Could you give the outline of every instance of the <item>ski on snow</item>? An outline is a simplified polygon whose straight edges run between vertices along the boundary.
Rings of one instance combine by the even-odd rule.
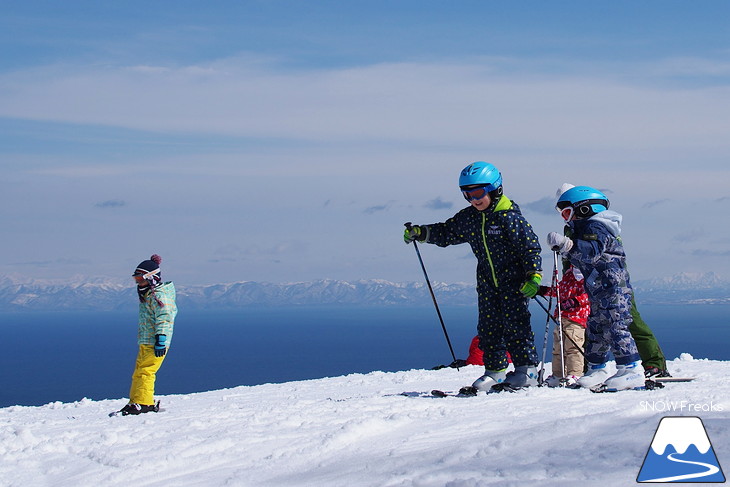
[[[431,395],[435,397],[474,397],[478,395],[480,391],[472,386],[466,386],[461,388],[458,392],[448,392],[436,389],[431,391]],[[502,392],[517,392],[523,388],[515,388],[508,386],[510,385],[500,383],[492,386],[490,390],[485,392],[485,394],[492,394]]]
[[[461,388],[458,392],[448,392],[436,389],[431,391],[431,395],[435,397],[473,397],[478,394],[478,390],[472,386],[466,386]]]
[[[631,390],[652,390],[664,388],[664,383],[673,382],[690,382],[696,378],[690,377],[662,377],[658,378],[647,379],[644,386]],[[448,397],[474,397],[478,395],[479,391],[472,386],[466,386],[457,391],[447,391],[436,389],[432,390],[430,396],[439,398]],[[516,392],[520,390],[501,383],[491,387],[493,388],[485,393],[490,394],[501,392]],[[612,392],[618,392],[620,391],[608,389],[602,384],[590,389],[594,393]],[[400,394],[415,397],[428,397],[429,395],[425,393],[404,393]],[[555,388],[574,389],[580,389],[580,387],[570,386]]]
[[[693,377],[652,377],[654,378],[649,379],[659,383],[666,382],[690,382],[696,379]]]

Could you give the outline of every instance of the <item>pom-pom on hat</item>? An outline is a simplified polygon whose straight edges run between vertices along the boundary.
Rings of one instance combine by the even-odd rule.
[[[150,280],[154,277],[156,281],[160,281],[160,268],[159,266],[162,260],[160,256],[154,253],[149,260],[142,261],[137,267],[134,272],[133,276],[141,275],[145,280]]]
[[[556,199],[558,199],[566,192],[571,189],[575,187],[575,185],[568,183],[563,183],[558,189],[556,193]]]

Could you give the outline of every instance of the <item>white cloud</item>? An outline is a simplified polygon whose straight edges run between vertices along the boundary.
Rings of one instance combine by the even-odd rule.
[[[515,147],[593,149],[615,152],[618,147],[639,151],[650,147],[656,150],[690,146],[701,151],[730,147],[725,128],[730,122],[730,94],[727,86],[673,87],[602,77],[588,73],[581,75],[548,75],[531,71],[509,72],[510,60],[480,59],[454,64],[402,63],[377,64],[344,69],[286,70],[248,58],[223,60],[201,66],[51,66],[0,76],[0,116],[28,119],[104,125],[171,133],[219,134],[241,137],[265,137],[317,141],[406,141],[410,143],[481,144]]]
[[[727,199],[730,101],[725,85],[687,87],[649,81],[659,71],[648,65],[633,79],[594,70],[561,69],[559,75],[544,75],[529,59],[517,69],[517,60],[482,59],[452,63],[389,63],[341,69],[286,70],[268,61],[240,57],[197,66],[54,66],[0,75],[0,116],[78,124],[78,133],[100,125],[122,128],[124,142],[135,142],[130,130],[159,132],[159,148],[111,155],[102,141],[89,150],[59,154],[21,154],[2,197],[24,209],[23,219],[7,209],[1,214],[14,241],[6,243],[8,255],[38,254],[50,260],[83,253],[89,273],[127,274],[126,261],[151,252],[136,233],[141,225],[155,225],[155,244],[177,261],[176,272],[188,280],[209,282],[242,279],[277,281],[322,278],[384,278],[398,281],[422,278],[401,238],[403,222],[429,223],[446,219],[464,204],[456,183],[459,170],[474,159],[494,162],[504,175],[506,194],[519,203],[540,238],[563,225],[553,208],[555,188],[566,181],[609,189],[613,209],[623,214],[632,272],[641,278],[687,270],[729,270],[727,261],[692,249],[712,249],[720,256],[729,249],[699,238],[689,250],[672,239],[688,224],[719,239],[730,237],[726,228],[714,228],[723,216],[721,200]],[[470,279],[475,271],[469,248],[441,249],[424,246],[423,253],[435,280],[455,281]],[[165,151],[166,135],[177,140],[192,136],[194,142],[171,155]],[[125,201],[124,211],[94,211],[96,202]],[[260,140],[219,149],[214,142],[220,137]],[[450,199],[457,202],[453,211],[445,206]]]

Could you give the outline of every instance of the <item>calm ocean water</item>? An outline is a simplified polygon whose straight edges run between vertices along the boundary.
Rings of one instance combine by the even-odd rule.
[[[419,308],[247,308],[226,312],[179,311],[171,351],[158,375],[156,393],[161,394],[182,394],[237,386],[308,379],[374,371],[398,371],[450,363],[452,359],[434,308],[426,306]],[[0,328],[3,337],[0,358],[0,408],[12,405],[40,405],[55,401],[70,402],[86,397],[96,400],[127,397],[136,352],[136,307],[132,306],[129,312],[29,313],[0,313]],[[642,315],[657,336],[668,358],[687,352],[698,358],[730,360],[730,306],[642,306]],[[470,341],[475,333],[476,307],[455,307],[441,309],[457,358],[466,358]],[[536,345],[540,355],[546,319],[543,311],[533,304],[533,328],[536,334]]]

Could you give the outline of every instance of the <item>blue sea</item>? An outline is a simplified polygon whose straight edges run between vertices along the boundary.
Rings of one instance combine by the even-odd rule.
[[[425,306],[417,308],[387,307],[377,308],[335,307],[247,308],[231,311],[179,311],[172,347],[158,375],[156,394],[182,394],[246,385],[282,382],[375,371],[395,371],[449,364],[452,358],[434,307]],[[54,312],[0,313],[2,352],[0,356],[0,407],[15,405],[41,405],[56,401],[73,402],[85,397],[96,400],[127,397],[136,354],[136,305],[127,312]],[[668,360],[686,352],[698,358],[730,360],[730,306],[691,305],[647,305],[640,308],[642,315],[656,334]],[[457,358],[465,359],[476,327],[476,307],[446,307],[441,310]],[[536,346],[541,355],[546,321],[546,314],[533,303],[531,307]]]

